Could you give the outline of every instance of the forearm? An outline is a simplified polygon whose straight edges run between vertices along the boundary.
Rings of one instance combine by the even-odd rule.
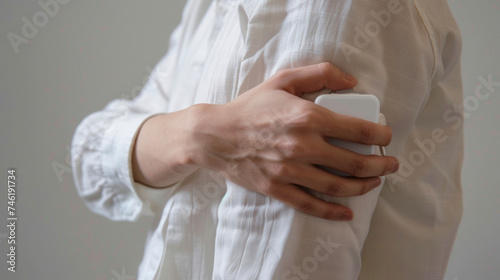
[[[195,126],[194,122],[198,121],[196,115],[196,105],[186,109],[171,113],[154,116],[146,121],[139,130],[134,146],[132,154],[132,167],[134,180],[139,183],[152,187],[161,188],[167,187],[181,180],[195,171],[198,167],[192,162],[191,155],[193,150],[196,145],[193,142],[191,135]]]

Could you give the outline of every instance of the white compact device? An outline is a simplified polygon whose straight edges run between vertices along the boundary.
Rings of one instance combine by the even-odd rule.
[[[373,95],[350,93],[344,94],[329,94],[321,95],[316,98],[315,103],[329,109],[330,110],[340,114],[352,116],[365,120],[377,123],[379,123],[379,119],[380,103],[377,97]],[[353,151],[359,154],[369,155],[378,153],[380,147],[373,145],[366,145],[334,138],[330,138],[328,142],[333,145]],[[350,176],[342,172],[325,167],[326,170],[336,175],[343,176]]]

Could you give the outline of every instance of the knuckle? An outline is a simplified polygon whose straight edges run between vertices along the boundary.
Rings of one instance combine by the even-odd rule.
[[[337,68],[332,64],[328,62],[324,62],[319,64],[318,63],[318,67],[320,71],[323,75],[323,76],[327,76],[331,75],[331,74],[336,72]]]
[[[277,193],[276,182],[270,180],[266,182],[259,184],[258,188],[257,188],[260,193],[271,197]]]
[[[342,193],[343,187],[339,182],[334,182],[336,183],[331,183],[327,186],[325,195],[326,194],[332,196],[336,196]]]
[[[282,163],[278,164],[277,164],[272,167],[272,176],[275,178],[281,178],[285,177],[290,173],[289,171],[289,167],[286,165]]]
[[[297,127],[314,127],[318,125],[322,118],[320,114],[315,109],[315,104],[311,102],[302,102],[301,104],[297,104],[297,111],[294,117],[290,119],[290,124]]]
[[[367,124],[362,126],[359,132],[360,141],[363,143],[368,144],[372,143],[375,139],[376,135],[376,131],[374,125],[372,124]]]
[[[297,139],[289,139],[286,141],[284,141],[279,144],[281,150],[285,158],[289,159],[294,158],[300,157],[305,154],[307,153],[307,148]]]
[[[303,120],[305,123],[306,124],[311,125],[311,123],[317,122],[319,117],[318,113],[314,110],[310,104],[305,104],[304,107]]]
[[[318,68],[324,73],[330,73],[334,72],[336,68],[331,63],[327,62],[323,62],[319,64],[318,63]]]
[[[334,65],[328,62],[323,62],[325,63],[318,64],[318,68],[321,75],[322,75],[323,81],[325,85],[336,86],[334,85],[336,84],[331,82],[336,81],[342,80],[343,81],[344,76],[342,71]]]
[[[301,202],[297,207],[297,209],[305,213],[310,214],[314,214],[315,206],[314,204],[308,201],[304,202]]]
[[[367,171],[369,165],[368,164],[368,160],[360,156],[359,156],[352,160],[350,170],[351,171],[350,174],[357,177],[361,177],[365,175]]]

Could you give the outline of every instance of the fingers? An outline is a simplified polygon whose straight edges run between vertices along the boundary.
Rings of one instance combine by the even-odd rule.
[[[381,125],[355,118],[349,118],[351,126],[343,124],[348,120],[338,122],[340,123],[337,125],[328,126],[328,122],[322,120],[318,121],[316,117],[310,117],[299,120],[292,120],[293,124],[287,123],[296,131],[294,135],[279,141],[275,148],[279,150],[280,155],[289,160],[295,161],[296,160],[310,164],[326,166],[343,172],[352,176],[365,178],[370,177],[383,176],[397,171],[399,167],[398,159],[390,156],[366,155],[359,154],[352,151],[329,144],[325,139],[332,138],[336,138],[368,145],[387,145],[391,139],[391,129]]]
[[[371,122],[354,117],[340,114],[331,111],[318,105],[319,113],[324,116],[325,119],[319,125],[318,130],[325,136],[331,138],[336,138],[344,140],[363,144],[372,145],[387,146],[390,142],[392,138],[392,131],[390,127]]]
[[[361,178],[349,177],[351,178],[337,176],[315,166],[310,165],[306,166],[300,165],[300,172],[295,173],[301,175],[287,178],[289,182],[298,185],[317,191],[329,196],[336,197],[346,197],[357,196],[365,194],[377,187],[382,183],[380,177]]]
[[[399,161],[394,157],[390,156],[364,155],[358,154],[349,150],[337,147],[329,144],[325,142],[325,144],[318,147],[318,154],[315,158],[311,159],[312,163],[324,166],[341,171],[355,177],[365,178],[379,176],[384,176],[396,172],[399,167]]]
[[[335,138],[358,143],[372,145],[386,146],[390,143],[392,136],[392,131],[390,127],[351,116],[340,114],[306,100],[299,99],[288,103],[284,103],[282,111],[284,114],[283,122],[288,126],[307,130],[311,129],[328,138]]]
[[[325,201],[315,197],[305,191],[296,185],[288,184],[272,189],[273,191],[265,194],[271,197],[281,201],[290,206],[298,210],[311,215],[325,219],[334,220],[352,220],[353,214],[351,210],[345,206],[339,204],[331,203]]]
[[[339,90],[352,88],[357,82],[354,77],[345,73],[331,63],[321,63],[308,66],[280,71],[269,80],[271,85],[279,89],[282,89],[292,94],[300,97],[305,93],[317,91],[326,88],[333,90]]]

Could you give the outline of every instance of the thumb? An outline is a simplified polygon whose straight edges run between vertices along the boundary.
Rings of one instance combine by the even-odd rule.
[[[305,93],[318,91],[324,88],[327,88],[331,90],[340,90],[352,88],[357,82],[356,78],[344,72],[337,67],[330,63],[325,62],[323,63],[310,65],[308,66],[290,69],[280,71],[270,78],[271,85],[275,88],[284,90],[292,94],[300,97]]]

